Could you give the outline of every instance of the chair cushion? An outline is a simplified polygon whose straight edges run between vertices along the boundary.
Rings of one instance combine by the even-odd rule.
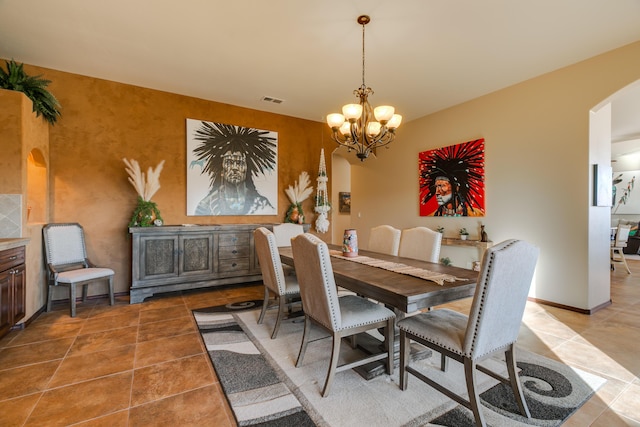
[[[455,311],[447,309],[438,309],[405,318],[398,322],[397,326],[402,330],[425,341],[434,343],[451,351],[458,354],[463,354],[463,344],[468,321],[468,317]]]
[[[364,298],[354,295],[347,295],[339,297],[340,310],[342,322],[338,330],[343,330],[359,326],[371,324],[390,319],[395,317],[394,312],[379,304],[370,301]]]
[[[285,289],[284,294],[286,295],[299,294],[300,290],[299,284],[295,275],[291,276],[284,276],[285,282]]]
[[[114,275],[114,271],[108,268],[82,268],[84,269],[71,270],[58,273],[56,281],[60,283],[75,283],[109,277]]]

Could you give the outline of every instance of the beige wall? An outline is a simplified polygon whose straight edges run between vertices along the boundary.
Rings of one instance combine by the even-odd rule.
[[[289,204],[283,189],[295,182],[301,171],[306,170],[314,178],[317,174],[323,131],[328,133],[322,123],[292,118],[174,94],[97,79],[25,64],[25,72],[52,80],[49,88],[62,104],[62,116],[55,125],[50,127],[50,167],[51,222],[79,222],[84,226],[90,258],[94,263],[111,267],[116,271],[115,292],[128,292],[130,285],[130,243],[126,227],[136,203],[136,192],[127,180],[123,158],[136,159],[145,170],[150,166],[154,167],[162,160],[166,161],[160,177],[161,188],[153,198],[158,205],[166,224],[282,222]],[[186,217],[186,118],[226,123],[269,130],[278,132],[278,215],[271,216],[215,217]],[[313,200],[309,199],[302,205],[310,221]],[[55,298],[63,297],[65,293],[58,293]]]
[[[381,150],[377,159],[367,160],[366,167],[352,168],[352,206],[351,225],[357,229],[362,247],[368,239],[368,229],[383,222],[402,228],[421,225],[433,228],[444,226],[446,237],[455,237],[459,228],[465,226],[477,239],[480,221],[484,223],[490,239],[497,242],[510,238],[525,239],[539,246],[541,252],[531,296],[582,309],[590,309],[607,301],[609,284],[608,269],[608,241],[589,242],[589,218],[595,210],[602,215],[592,227],[609,229],[607,208],[591,208],[590,166],[593,162],[610,160],[589,156],[589,126],[590,110],[618,90],[640,78],[640,42],[553,72],[408,123],[399,129],[397,139],[388,150]],[[486,216],[482,218],[451,218],[419,217],[417,158],[419,152],[471,140],[485,137],[486,183]],[[479,255],[474,250],[443,247],[441,256],[451,256],[455,265],[465,267]],[[599,276],[591,278],[589,264],[597,264]],[[597,292],[589,292],[592,287],[604,288]]]

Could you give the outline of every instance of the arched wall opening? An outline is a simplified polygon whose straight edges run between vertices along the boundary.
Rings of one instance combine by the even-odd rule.
[[[48,183],[48,166],[45,158],[42,152],[36,148],[29,153],[27,160],[27,202],[26,206],[27,212],[27,223],[43,223],[47,221],[47,205]]]

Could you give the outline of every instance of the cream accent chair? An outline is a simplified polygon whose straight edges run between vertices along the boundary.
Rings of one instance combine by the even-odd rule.
[[[611,269],[614,270],[614,263],[619,263],[623,264],[628,274],[631,274],[631,272],[623,252],[624,248],[626,248],[630,230],[631,226],[626,224],[620,224],[617,228],[615,238],[611,243],[610,255],[611,261]]]
[[[300,290],[305,316],[304,331],[296,367],[301,367],[310,338],[311,323],[332,334],[332,350],[329,368],[322,393],[323,398],[328,396],[335,373],[378,360],[386,359],[387,374],[392,374],[394,361],[394,327],[395,313],[383,306],[372,302],[364,298],[353,295],[338,296],[327,244],[308,232],[293,239],[292,246],[295,267],[300,285]],[[341,340],[359,333],[384,327],[386,351],[338,366]]]
[[[402,257],[410,258],[429,262],[438,263],[442,239],[442,234],[425,227],[416,227],[402,230],[398,255]]]
[[[258,320],[258,324],[262,324],[266,312],[269,307],[270,294],[273,293],[278,301],[278,312],[271,338],[276,339],[281,321],[285,315],[286,309],[295,299],[299,299],[300,293],[299,285],[295,276],[285,275],[278,250],[274,233],[264,227],[260,227],[254,230],[254,238],[255,246],[262,274],[264,286],[264,295],[263,306]]]
[[[374,252],[397,256],[399,248],[401,235],[401,230],[395,228],[389,225],[379,225],[381,226],[374,227],[370,230],[369,241],[367,249]]]
[[[528,295],[539,253],[538,248],[526,242],[517,240],[507,240],[487,250],[484,255],[476,289],[469,316],[447,309],[439,309],[409,317],[398,322],[400,333],[400,389],[406,390],[410,373],[473,412],[476,425],[486,426],[481,409],[476,376],[477,369],[511,386],[521,413],[530,419],[530,414],[516,373],[515,348]],[[442,354],[442,371],[446,371],[448,357],[463,364],[469,400],[446,388],[409,364],[410,340],[415,341]],[[508,379],[477,364],[499,352],[504,352],[508,373]]]
[[[43,227],[43,236],[46,262],[48,267],[48,283],[47,312],[52,310],[52,297],[53,289],[60,285],[69,287],[70,317],[76,317],[76,286],[82,286],[82,302],[86,301],[87,295],[87,286],[94,282],[103,281],[107,283],[110,305],[114,305],[113,277],[114,273],[113,269],[96,267],[87,257],[83,227],[77,223],[58,223],[56,224],[48,224]]]
[[[273,232],[275,236],[277,245],[279,247],[291,247],[291,239],[295,237],[300,234],[304,233],[303,225],[299,224],[287,223],[281,223],[273,226]]]

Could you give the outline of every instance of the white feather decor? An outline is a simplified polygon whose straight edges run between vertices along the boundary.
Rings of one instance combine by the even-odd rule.
[[[300,175],[298,181],[296,181],[293,187],[289,186],[285,191],[285,192],[289,199],[292,204],[300,204],[310,196],[313,191],[313,187],[310,184],[310,179],[308,173],[304,170]]]
[[[160,188],[159,177],[165,161],[163,160],[156,166],[155,170],[149,167],[147,173],[145,181],[145,175],[142,171],[137,161],[133,159],[129,160],[123,157],[123,160],[127,167],[125,169],[129,176],[128,179],[140,197],[145,201],[150,201],[153,196]]]

